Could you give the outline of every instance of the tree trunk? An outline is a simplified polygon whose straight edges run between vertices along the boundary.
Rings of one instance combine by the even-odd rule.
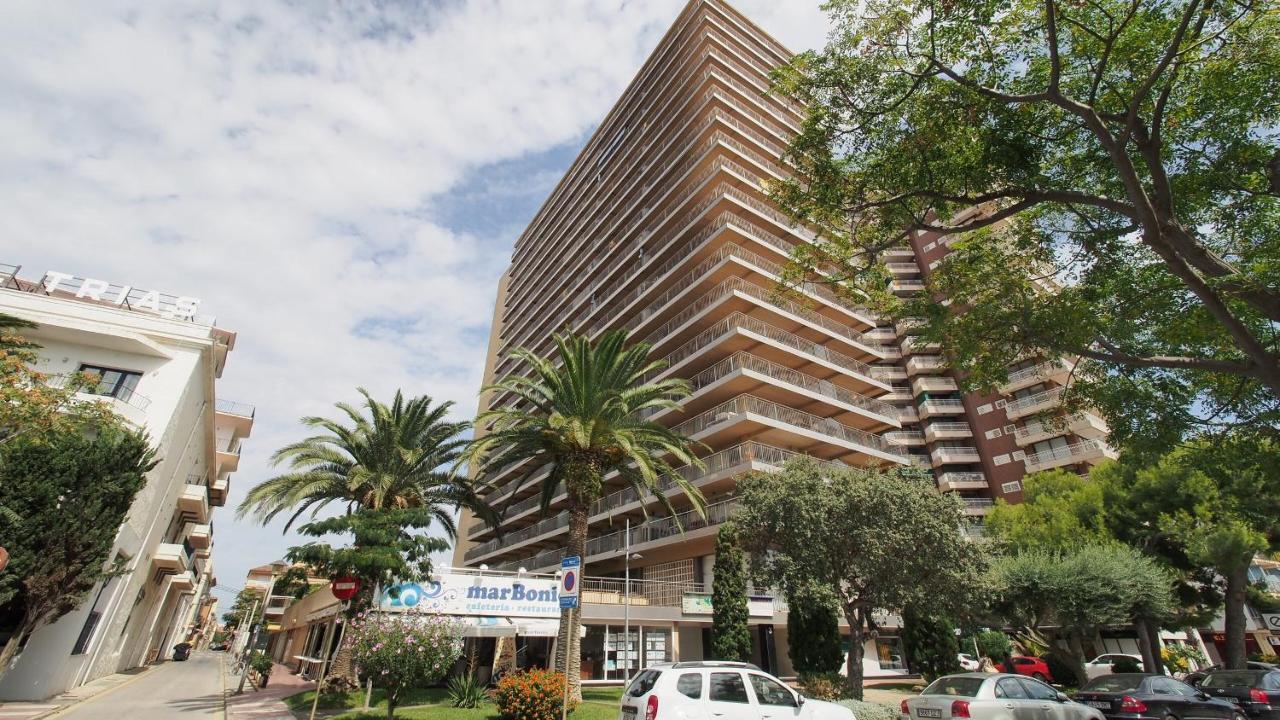
[[[1246,669],[1246,649],[1245,636],[1246,632],[1245,613],[1248,561],[1226,572],[1226,586],[1224,615],[1225,627],[1225,653],[1224,662],[1227,669]]]
[[[864,648],[866,637],[862,615],[857,610],[846,608],[845,615],[850,631],[849,651],[846,661],[846,687],[852,697],[859,700],[863,699],[864,690],[863,675],[863,668]]]
[[[1161,647],[1159,633],[1159,626],[1149,618],[1144,618],[1138,622],[1136,627],[1139,634],[1140,643],[1144,648],[1144,670],[1149,673],[1163,674],[1165,668],[1161,653]],[[1140,642],[1145,638],[1145,643]]]
[[[395,710],[398,704],[398,689],[392,689],[388,688],[387,699],[388,704],[387,709],[387,720],[394,720],[395,714]]]
[[[1152,669],[1156,667],[1155,654],[1151,645],[1150,636],[1147,631],[1148,621],[1140,619],[1134,622],[1133,628],[1137,637],[1139,649],[1143,664],[1144,671],[1149,672],[1156,672]]]
[[[0,678],[3,678],[9,668],[23,641],[29,633],[24,624],[16,628],[12,636],[8,639],[0,653]]]
[[[581,624],[581,610],[563,609],[561,613],[560,626],[558,634],[555,669],[567,672],[570,698],[581,703],[581,656],[580,652],[581,634],[579,629]],[[584,563],[579,572],[579,583],[584,576],[589,504],[574,499],[570,492],[568,553],[584,559]]]

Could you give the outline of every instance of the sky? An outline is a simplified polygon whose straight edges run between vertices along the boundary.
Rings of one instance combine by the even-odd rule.
[[[509,262],[512,244],[683,7],[685,0],[291,0],[66,1],[8,0],[0,16],[0,262],[24,265],[24,278],[55,270],[203,299],[200,310],[239,335],[216,395],[256,405],[256,419],[225,507],[215,511],[214,564],[221,588],[240,588],[248,568],[279,558],[299,537],[233,515],[251,485],[274,475],[271,451],[302,436],[298,417],[331,414],[333,402],[357,400],[357,386],[388,399],[397,389],[454,403],[453,416],[470,420],[475,411],[498,278]],[[815,0],[737,0],[735,6],[794,51],[821,46],[829,25]],[[218,591],[224,609],[234,593]]]

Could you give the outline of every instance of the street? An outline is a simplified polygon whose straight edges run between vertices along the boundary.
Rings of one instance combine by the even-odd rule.
[[[187,662],[167,662],[155,668],[136,681],[86,701],[58,716],[59,720],[102,720],[112,718],[119,720],[163,720],[167,718],[205,718],[222,717],[222,671],[223,653],[195,652]]]

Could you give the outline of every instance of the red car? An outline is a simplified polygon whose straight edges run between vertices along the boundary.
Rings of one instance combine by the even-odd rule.
[[[1051,673],[1047,664],[1043,659],[1036,657],[1012,657],[1015,668],[1014,673],[1029,676],[1050,683],[1054,681]],[[1003,663],[998,663],[994,666],[998,672],[1009,672],[1005,668]]]

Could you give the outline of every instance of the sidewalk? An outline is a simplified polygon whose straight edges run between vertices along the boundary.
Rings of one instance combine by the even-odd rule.
[[[153,669],[155,665],[139,667],[125,672],[105,676],[62,694],[41,702],[8,702],[0,703],[0,720],[34,720],[52,716],[67,708],[122,685]]]
[[[226,675],[227,720],[294,720],[294,715],[281,699],[314,688],[315,684],[293,674],[287,666],[275,664],[265,689],[255,691],[251,685],[246,682],[244,694],[238,696],[233,694],[239,682],[239,676]],[[1,716],[0,720],[9,720]]]

